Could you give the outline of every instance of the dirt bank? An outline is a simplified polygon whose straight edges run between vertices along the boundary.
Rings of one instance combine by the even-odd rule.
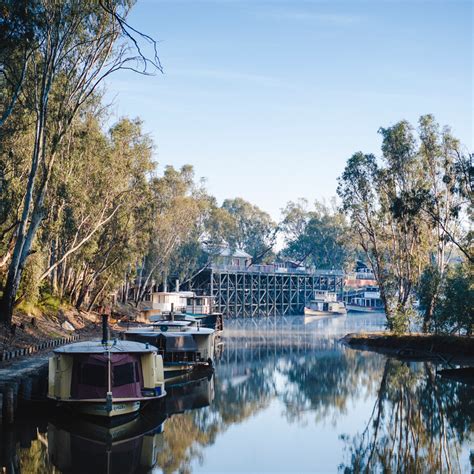
[[[61,309],[32,314],[27,314],[21,311],[17,311],[14,315],[11,329],[0,324],[0,352],[26,348],[26,347],[73,335],[79,335],[82,340],[97,338],[101,337],[101,320],[99,315],[94,312],[80,312],[73,308],[68,308],[62,307]],[[130,316],[126,311],[120,311],[120,308],[114,308],[116,318],[112,318],[110,322],[111,338],[118,332],[124,329],[117,324],[117,318]]]
[[[373,333],[356,333],[346,335],[341,341],[351,347],[358,349],[367,349],[387,353],[394,354],[401,357],[414,358],[428,358],[440,356],[447,359],[452,359],[453,355],[457,358],[474,358],[474,337],[451,335],[441,335],[414,333],[410,334]]]

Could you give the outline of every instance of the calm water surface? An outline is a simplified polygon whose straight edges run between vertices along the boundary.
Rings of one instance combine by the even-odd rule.
[[[159,410],[147,410],[137,419],[123,426],[108,430],[82,421],[69,422],[37,413],[18,423],[13,431],[4,435],[2,465],[8,465],[7,472],[104,472],[117,473],[140,472],[168,473],[215,472],[457,472],[470,473],[474,466],[474,391],[472,386],[443,378],[437,373],[443,365],[425,362],[403,362],[378,354],[352,350],[339,344],[337,339],[349,332],[383,328],[383,317],[374,315],[359,315],[334,319],[306,321],[301,317],[227,321],[221,352],[214,376],[203,374],[170,389],[168,398]]]

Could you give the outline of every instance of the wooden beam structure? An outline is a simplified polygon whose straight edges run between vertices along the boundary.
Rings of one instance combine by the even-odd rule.
[[[336,274],[333,272],[312,274],[306,273],[268,273],[262,272],[221,270],[212,268],[200,273],[188,288],[198,293],[210,295],[214,297],[215,310],[221,312],[227,317],[260,317],[278,315],[292,315],[303,314],[305,303],[312,299],[315,290],[327,290],[335,292],[342,300],[343,290],[343,276],[342,272]]]

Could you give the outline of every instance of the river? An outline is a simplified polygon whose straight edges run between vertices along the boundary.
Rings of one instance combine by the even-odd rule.
[[[469,473],[474,467],[474,391],[472,386],[442,378],[438,373],[442,365],[429,362],[401,361],[378,354],[350,349],[340,344],[337,339],[349,332],[382,329],[384,322],[383,316],[360,314],[341,318],[305,321],[304,317],[227,320],[214,375],[203,373],[170,388],[168,397],[159,409],[145,410],[138,418],[124,425],[108,429],[82,420],[65,420],[36,406],[2,437],[2,464],[8,472],[36,473],[59,472],[103,472],[116,473],[143,472],[186,473],[197,472],[272,472],[291,473],[314,472],[456,472]]]

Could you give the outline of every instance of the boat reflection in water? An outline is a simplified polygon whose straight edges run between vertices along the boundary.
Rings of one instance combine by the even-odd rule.
[[[165,427],[165,420],[175,414],[209,406],[214,396],[213,372],[208,370],[199,372],[185,377],[167,388],[168,394],[164,402],[151,405],[133,418],[122,424],[98,423],[97,419],[71,418],[62,417],[67,421],[49,421],[47,435],[49,462],[63,473],[124,473],[147,472],[155,466],[159,455],[163,450],[163,431]]]
[[[466,382],[444,376],[446,365],[442,360],[401,360],[371,352],[355,350],[342,345],[337,341],[348,332],[380,330],[385,323],[383,315],[358,313],[340,318],[326,318],[305,325],[304,317],[270,318],[259,320],[232,320],[225,324],[223,353],[215,365],[215,381],[204,376],[197,379],[183,378],[179,385],[166,386],[168,397],[162,400],[162,412],[167,420],[155,419],[150,425],[131,430],[129,435],[110,427],[109,442],[89,443],[77,448],[78,437],[98,439],[89,429],[82,434],[75,425],[69,430],[51,422],[50,429],[69,431],[69,441],[56,448],[57,440],[40,442],[37,432],[45,433],[46,426],[34,430],[35,440],[30,447],[20,435],[1,443],[18,457],[6,460],[19,468],[8,472],[53,472],[54,466],[48,462],[47,448],[58,456],[69,452],[73,463],[82,456],[89,468],[81,472],[134,472],[147,471],[171,473],[222,472],[371,472],[441,472],[468,473],[474,466],[473,441],[474,411],[473,386]],[[92,463],[92,456],[102,457],[109,464]],[[54,461],[61,471],[68,471],[55,457]],[[128,450],[136,442],[133,452]],[[147,409],[140,416],[149,414]]]
[[[156,463],[158,453],[162,444],[162,432],[165,415],[158,416],[156,420],[156,426],[149,427],[150,419],[146,419],[146,415],[142,412],[134,419],[116,427],[101,425],[91,421],[73,420],[68,425],[49,423],[48,428],[48,452],[50,462],[62,472],[69,473],[101,472],[106,473],[112,472],[117,473],[121,472],[128,473],[146,471],[152,468]]]

